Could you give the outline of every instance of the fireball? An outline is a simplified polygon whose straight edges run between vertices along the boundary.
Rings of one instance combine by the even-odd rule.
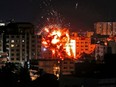
[[[61,26],[55,25],[50,25],[43,27],[42,32],[42,45],[46,48],[52,51],[52,57],[55,58],[76,58],[76,41],[71,39],[69,33],[69,29],[60,27]]]

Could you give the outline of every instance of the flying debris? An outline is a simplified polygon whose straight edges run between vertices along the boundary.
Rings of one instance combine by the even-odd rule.
[[[47,21],[49,21],[49,18],[47,18]]]
[[[42,15],[41,18],[44,18]]]
[[[76,3],[75,7],[77,10],[78,4],[78,3]]]

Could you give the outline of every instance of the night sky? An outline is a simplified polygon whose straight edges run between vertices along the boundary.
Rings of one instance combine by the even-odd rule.
[[[71,29],[72,31],[87,30],[93,30],[93,25],[95,22],[102,21],[116,21],[116,4],[115,0],[0,0],[0,20],[3,20],[3,22],[7,22],[12,19],[15,19],[13,20],[22,22],[24,21],[31,22],[39,26],[40,25],[44,24],[47,19],[54,16],[54,17],[58,16],[58,19],[62,20],[63,25],[64,24],[67,24]]]

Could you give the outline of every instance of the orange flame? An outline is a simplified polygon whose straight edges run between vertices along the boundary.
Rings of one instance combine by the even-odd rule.
[[[65,28],[62,28],[56,25],[48,25],[50,26],[46,26],[42,29],[43,31],[42,45],[47,48],[51,50],[52,52],[52,56],[56,58],[66,58],[64,57],[71,58],[76,58],[76,44],[75,46],[76,41],[71,39],[69,34],[69,30]]]

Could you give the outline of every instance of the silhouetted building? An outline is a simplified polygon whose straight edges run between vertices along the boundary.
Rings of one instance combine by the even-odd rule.
[[[59,59],[39,59],[38,61],[38,65],[40,69],[42,69],[46,72],[52,74],[53,74],[59,77],[60,71],[60,63],[61,63]]]
[[[10,62],[20,62],[24,63],[22,62],[27,61],[31,59],[35,59],[39,58],[41,50],[41,36],[35,35],[34,32],[34,25],[30,23],[26,22],[15,22],[7,24],[5,30],[2,34],[3,47],[3,51],[7,52],[8,54],[8,58]]]
[[[71,59],[65,59],[61,61],[61,74],[64,75],[70,75],[74,74],[75,70],[75,61]]]
[[[108,49],[107,47],[107,53],[116,54],[116,42],[114,41],[108,41],[108,46],[107,44]]]

